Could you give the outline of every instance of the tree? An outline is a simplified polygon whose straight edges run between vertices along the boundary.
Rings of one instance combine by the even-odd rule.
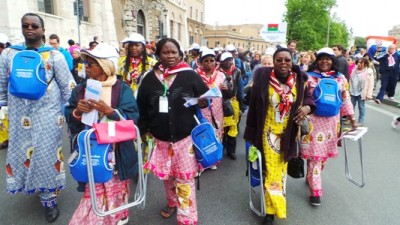
[[[330,9],[336,5],[336,0],[287,0],[286,3],[287,12],[284,16],[284,21],[288,23],[287,30],[287,40],[297,40],[297,48],[300,50],[317,50],[325,46],[327,42],[327,39],[329,39],[328,47],[334,44],[340,44],[347,48],[347,42],[349,35],[347,28],[344,22],[334,15],[331,19],[330,13]],[[327,38],[328,34],[328,25],[329,27],[329,38]]]
[[[362,48],[367,49],[366,40],[366,38],[362,37],[355,37],[355,40],[354,45],[358,47],[356,48]]]

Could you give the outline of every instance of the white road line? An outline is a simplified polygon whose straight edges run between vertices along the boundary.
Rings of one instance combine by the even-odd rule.
[[[400,115],[390,112],[388,112],[388,111],[375,106],[365,104],[365,106],[381,113],[391,117],[398,116]]]

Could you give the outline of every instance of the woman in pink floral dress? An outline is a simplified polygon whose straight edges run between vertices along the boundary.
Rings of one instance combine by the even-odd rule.
[[[330,48],[323,48],[318,51],[316,60],[310,67],[308,71],[309,74],[312,72],[327,78],[321,78],[309,75],[309,81],[308,81],[311,88],[315,88],[322,79],[335,79],[338,83],[340,89],[342,93],[342,101],[343,103],[338,114],[330,117],[324,117],[313,114],[309,117],[310,125],[310,134],[303,136],[301,142],[301,149],[302,157],[307,160],[307,181],[309,185],[310,193],[310,203],[313,205],[320,205],[320,198],[322,195],[322,185],[321,174],[328,158],[335,158],[338,154],[337,147],[338,139],[340,132],[340,120],[342,116],[349,116],[353,128],[356,127],[353,108],[348,91],[348,82],[344,75],[338,72],[338,63],[332,49]],[[318,111],[318,103],[316,106]]]

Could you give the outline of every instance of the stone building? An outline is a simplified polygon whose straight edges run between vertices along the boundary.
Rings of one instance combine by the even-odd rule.
[[[188,38],[188,44],[191,45],[194,43],[197,43],[201,45],[206,45],[205,38],[204,39],[205,27],[204,19],[205,13],[205,1],[203,0],[188,0],[188,2],[186,12],[188,27],[187,26]]]
[[[388,35],[393,37],[397,37],[397,39],[400,39],[400,25],[396,25],[395,27],[394,25],[392,29],[388,31]],[[399,43],[398,46],[400,46]]]
[[[177,39],[185,48],[190,44],[189,37],[192,37],[192,41],[202,40],[202,36],[204,27],[201,23],[204,19],[204,0],[79,0],[79,5],[77,8],[74,0],[2,0],[2,6],[0,9],[0,32],[8,35],[12,43],[17,43],[23,41],[20,25],[20,19],[25,13],[30,12],[39,14],[45,21],[46,36],[55,33],[60,37],[61,45],[66,48],[68,39],[72,39],[80,43],[82,47],[88,47],[88,43],[96,36],[98,42],[107,42],[119,47],[121,39],[122,40],[133,32],[137,32],[143,34],[147,41],[156,40],[163,37],[171,37]],[[82,17],[79,21],[74,13],[80,5]],[[196,12],[197,16],[188,12],[192,8]],[[188,23],[190,23],[191,31],[188,32]]]
[[[259,34],[260,31],[263,25],[259,24],[243,24],[241,25],[235,25],[215,26],[207,25],[205,29],[205,34],[206,44],[209,48],[220,47],[224,48],[230,44],[234,45],[236,48],[240,48],[245,50],[249,50],[261,52],[265,51],[269,45]]]
[[[20,20],[25,13],[31,12],[39,14],[44,20],[46,30],[45,34],[47,37],[55,32],[60,38],[61,46],[66,47],[68,39],[72,39],[80,43],[82,47],[87,47],[89,42],[92,41],[94,36],[98,36],[98,41],[105,41],[118,46],[118,41],[114,22],[115,24],[113,9],[115,5],[114,1],[92,0],[81,0],[82,10],[83,15],[78,30],[78,22],[77,17],[74,13],[74,0],[68,0],[2,0],[2,7],[0,7],[0,32],[9,35],[11,43],[17,43],[23,41]]]

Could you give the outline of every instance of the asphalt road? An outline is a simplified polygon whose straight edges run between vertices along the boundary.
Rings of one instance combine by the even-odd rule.
[[[346,179],[344,168],[344,155],[342,149],[338,158],[329,160],[323,174],[323,182],[324,194],[321,207],[311,207],[308,201],[309,193],[305,180],[288,178],[287,189],[288,214],[286,220],[276,220],[276,224],[297,225],[387,225],[400,224],[400,216],[398,208],[400,204],[400,180],[396,176],[396,172],[400,170],[400,149],[399,145],[400,131],[394,130],[390,127],[390,121],[394,115],[400,115],[400,109],[382,104],[377,106],[373,101],[367,103],[366,125],[370,129],[363,139],[363,160],[366,185],[362,188],[357,187]],[[246,170],[244,143],[239,133],[237,151],[238,159],[234,161],[225,157],[216,171],[205,171],[200,180],[200,189],[197,193],[197,197],[199,216],[199,224],[208,225],[248,225],[261,224],[262,218],[254,214],[249,207],[249,189],[245,171]],[[30,196],[19,194],[12,196],[5,193],[5,172],[1,172],[0,177],[0,225],[40,225],[47,224],[43,210],[36,195]],[[162,182],[150,174],[145,209],[131,208],[129,224],[152,225],[169,225],[176,224],[176,218],[164,219],[159,214],[160,210],[166,204]],[[67,224],[79,202],[82,193],[75,192],[76,184],[69,175],[67,189],[62,192],[59,200],[60,218],[53,224],[60,225]],[[357,143],[349,141],[348,146],[351,173],[355,179],[360,179],[360,164]],[[0,168],[5,168],[6,150],[0,150]],[[69,157],[69,141],[65,135],[64,150],[65,158]],[[245,121],[243,116],[241,124],[241,132]]]

